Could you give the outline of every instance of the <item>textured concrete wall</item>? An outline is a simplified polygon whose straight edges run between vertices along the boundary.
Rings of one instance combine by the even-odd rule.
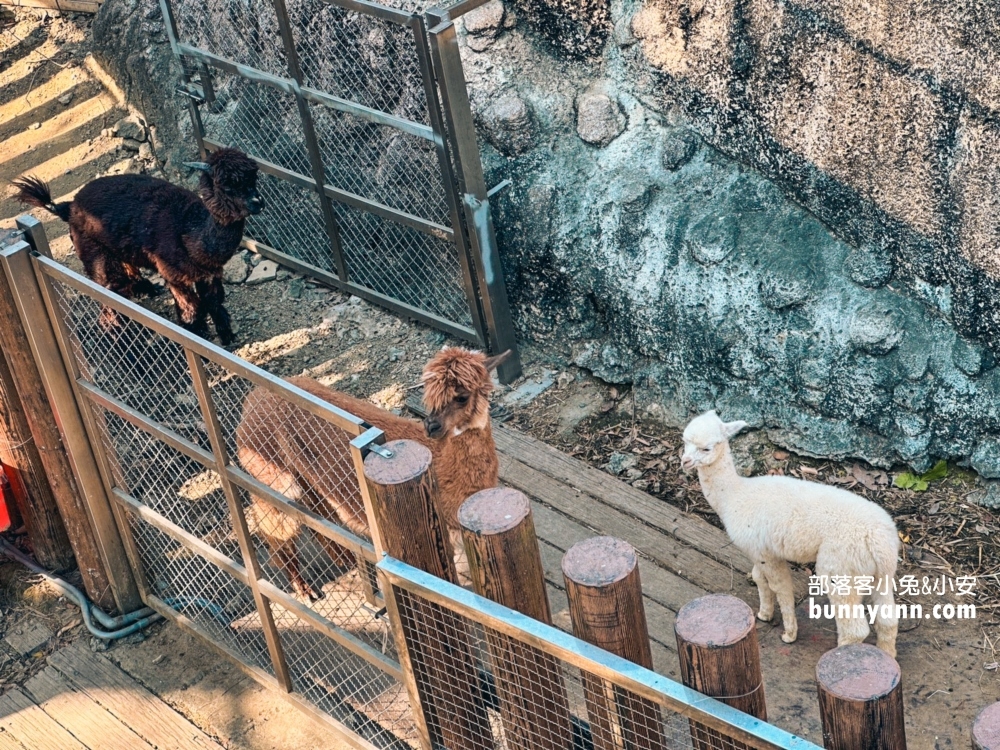
[[[506,23],[513,31],[486,32],[472,19],[468,36],[467,73],[486,142],[491,178],[511,177],[516,187],[499,201],[501,244],[522,333],[534,339],[573,340],[566,355],[611,381],[635,383],[641,404],[672,423],[710,405],[769,429],[776,440],[807,453],[924,467],[940,456],[969,463],[986,476],[999,478],[1000,376],[995,367],[1000,280],[996,119],[998,11],[983,4],[922,2],[779,2],[775,0],[647,0],[608,4],[611,31],[599,52],[580,60],[579,44],[564,45],[542,15],[523,3],[508,4]],[[511,128],[503,113],[516,110],[533,129]],[[506,132],[522,133],[516,145]]]
[[[638,402],[651,413],[675,424],[710,406],[768,429],[778,442],[806,453],[925,467],[939,457],[968,463],[987,477],[1000,479],[1000,287],[998,185],[1000,101],[1000,11],[990,3],[953,0],[507,0],[493,0],[461,21],[467,76],[490,180],[511,178],[514,184],[493,206],[519,334],[613,382],[635,383]],[[169,53],[155,31],[153,0],[107,0],[95,25],[117,69],[159,119],[182,119],[166,102],[174,83],[162,76]],[[366,49],[364,25],[340,27]],[[112,30],[116,20],[130,24],[126,41]],[[224,107],[252,107],[236,94]],[[235,7],[226,0],[211,0],[223,13]]]

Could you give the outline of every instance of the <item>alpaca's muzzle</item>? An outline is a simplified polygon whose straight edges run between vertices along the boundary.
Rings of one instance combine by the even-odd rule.
[[[249,197],[246,204],[248,212],[252,215],[258,214],[265,208],[265,202],[255,190]]]

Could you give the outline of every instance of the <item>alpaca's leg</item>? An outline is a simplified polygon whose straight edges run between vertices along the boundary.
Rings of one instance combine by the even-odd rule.
[[[829,595],[830,603],[834,606],[838,637],[838,647],[851,644],[862,643],[870,633],[870,629],[867,618],[867,611],[863,605],[863,597],[852,587],[849,594],[839,594],[833,593]]]
[[[785,643],[793,643],[797,638],[797,622],[792,578],[787,562],[783,560],[771,559],[760,564],[760,569],[774,594],[781,612],[784,631],[781,637]]]
[[[246,512],[247,523],[250,532],[263,538],[271,553],[272,561],[285,573],[293,590],[298,596],[307,601],[315,601],[323,596],[312,588],[301,574],[298,558],[296,540],[302,528],[299,523],[276,508],[252,495],[252,503]]]
[[[245,513],[250,532],[263,538],[271,551],[273,559],[286,575],[294,592],[304,599],[313,601],[321,597],[308,583],[301,574],[297,555],[296,540],[301,528],[299,523],[268,503],[251,495],[253,502]],[[238,449],[238,458],[245,471],[259,481],[292,500],[297,500],[303,496],[304,491],[294,475],[250,448],[243,446]]]
[[[143,276],[140,269],[136,266],[128,263],[123,264],[125,272],[129,278],[132,290],[132,294],[136,295],[155,296],[161,293],[163,289]]]
[[[758,589],[760,607],[757,616],[757,618],[763,621],[771,621],[774,613],[775,595],[767,581],[766,577],[761,569],[762,563],[758,563],[753,566],[751,573],[753,579]]]
[[[234,337],[231,326],[231,321],[228,313],[224,307],[225,292],[222,277],[216,277],[209,281],[198,281],[195,287],[200,298],[199,321],[203,326],[206,315],[211,317],[220,340],[225,345],[231,343]]]
[[[874,592],[871,599],[872,605],[878,608],[875,618],[874,627],[877,638],[877,646],[895,659],[896,653],[896,640],[898,629],[898,618],[896,613],[893,593],[891,587],[886,593]]]
[[[335,567],[342,569],[350,569],[356,567],[358,563],[356,555],[352,551],[333,540],[319,533],[314,534],[333,563]]]
[[[176,304],[176,312],[179,323],[189,330],[197,332],[204,326],[203,318],[200,314],[200,300],[195,290],[185,283],[168,279],[167,284]]]

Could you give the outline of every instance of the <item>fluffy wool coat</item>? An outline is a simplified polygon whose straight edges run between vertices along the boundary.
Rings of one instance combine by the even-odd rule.
[[[743,422],[724,423],[713,411],[696,418],[685,428],[682,466],[687,469],[696,468],[705,498],[720,517],[733,543],[754,563],[752,574],[760,595],[759,619],[770,621],[776,598],[785,624],[782,639],[789,644],[797,638],[797,624],[789,563],[815,563],[816,576],[850,576],[851,590],[849,595],[829,594],[833,605],[859,605],[862,599],[854,589],[854,576],[872,576],[876,581],[888,579],[889,584],[870,596],[878,611],[874,624],[879,647],[894,656],[898,622],[896,618],[892,590],[900,544],[895,524],[887,512],[861,496],[827,485],[782,476],[742,477],[736,471],[728,440],[747,425]],[[840,617],[838,608],[838,645],[861,642],[869,635],[869,625],[864,618]]]
[[[490,425],[488,393],[492,388],[488,369],[499,365],[499,357],[489,361],[481,353],[449,348],[442,351],[424,369],[424,401],[430,415],[424,424],[392,414],[369,403],[323,385],[308,377],[292,377],[289,382],[383,430],[388,440],[408,439],[424,444],[432,452],[432,469],[438,488],[438,511],[450,530],[453,543],[459,541],[457,514],[461,504],[474,492],[497,486],[499,465]],[[370,534],[352,463],[336,459],[348,455],[348,436],[341,429],[298,408],[271,391],[261,388],[250,392],[244,403],[242,419],[236,434],[239,462],[251,476],[325,517],[338,520],[359,536]],[[299,594],[313,599],[319,596],[300,576],[295,540],[301,528],[298,522],[256,497],[248,515],[251,531],[263,537]],[[329,555],[340,567],[353,564],[352,555],[326,537],[318,537]]]
[[[194,165],[202,171],[198,194],[160,179],[144,175],[101,176],[85,185],[70,202],[54,203],[47,183],[30,175],[13,181],[22,202],[43,208],[67,222],[75,250],[89,278],[126,298],[160,291],[141,275],[141,269],[155,270],[162,276],[175,300],[179,323],[190,329],[201,333],[206,316],[211,316],[222,343],[229,343],[233,337],[229,316],[225,309],[222,270],[241,244],[246,218],[264,207],[256,189],[258,169],[254,161],[236,149],[220,149],[209,156],[207,162]],[[111,324],[115,314],[105,310],[104,321]]]

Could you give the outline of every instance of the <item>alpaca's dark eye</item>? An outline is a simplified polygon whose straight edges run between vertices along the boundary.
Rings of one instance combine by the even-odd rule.
[[[460,395],[455,398],[456,403],[462,405],[466,404],[469,400],[469,395]]]

